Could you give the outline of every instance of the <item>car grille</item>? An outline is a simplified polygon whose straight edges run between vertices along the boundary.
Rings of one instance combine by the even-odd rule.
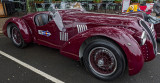
[[[142,20],[140,21],[141,27],[142,25],[147,33],[148,33],[151,40],[153,44],[155,55],[157,55],[157,44],[155,36],[154,26],[151,27],[153,28],[149,28],[149,26],[147,26],[147,24]]]

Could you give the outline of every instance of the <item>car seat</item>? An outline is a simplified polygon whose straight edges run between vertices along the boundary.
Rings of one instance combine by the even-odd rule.
[[[45,25],[49,22],[48,18],[48,14],[40,14],[35,17],[35,22],[37,26],[41,26]]]

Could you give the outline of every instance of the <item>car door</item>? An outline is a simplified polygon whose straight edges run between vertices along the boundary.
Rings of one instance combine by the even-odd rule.
[[[50,18],[49,14],[43,13],[41,14],[40,14],[35,17],[35,21],[37,33],[36,37],[39,44],[40,44],[51,47],[57,48],[61,47],[59,45],[59,39],[58,41],[59,37],[59,30],[54,20],[55,19]]]

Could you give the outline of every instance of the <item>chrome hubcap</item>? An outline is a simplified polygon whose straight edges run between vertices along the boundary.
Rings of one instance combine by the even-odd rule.
[[[98,60],[98,67],[100,67],[104,66],[104,62],[102,58],[101,60]]]

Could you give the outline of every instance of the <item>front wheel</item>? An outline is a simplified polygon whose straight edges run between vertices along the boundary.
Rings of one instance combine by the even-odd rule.
[[[90,72],[95,76],[100,79],[105,80],[112,80],[116,78],[121,75],[124,71],[126,66],[125,58],[123,52],[119,49],[120,48],[111,41],[106,40],[102,39],[97,39],[91,42],[87,45],[85,51],[84,49],[84,54],[83,59],[85,66],[89,72]]]

